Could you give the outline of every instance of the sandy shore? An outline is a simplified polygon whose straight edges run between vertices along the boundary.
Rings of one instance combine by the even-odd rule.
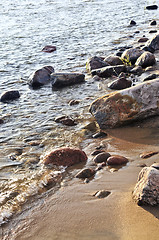
[[[13,219],[10,224],[3,226],[2,239],[31,240],[62,240],[66,239],[73,240],[90,240],[94,239],[103,240],[114,240],[118,239],[125,240],[149,239],[156,240],[159,233],[159,207],[139,207],[132,199],[132,191],[136,182],[138,174],[142,168],[137,165],[144,163],[149,166],[154,162],[158,162],[158,154],[146,160],[139,158],[140,153],[159,150],[156,144],[156,139],[152,133],[152,129],[123,128],[117,131],[111,130],[110,133],[113,137],[102,140],[102,143],[107,144],[108,152],[119,154],[129,158],[129,164],[125,167],[115,172],[111,172],[106,168],[98,172],[96,178],[87,184],[78,179],[74,179],[69,182],[68,186],[63,187],[54,194],[44,198],[40,204],[35,205],[28,211],[21,214]],[[108,197],[101,199],[94,197],[93,194],[99,190],[108,190],[112,192]],[[89,155],[93,148],[99,144],[101,140],[96,140],[85,149],[86,153]],[[125,136],[126,139],[122,139],[121,136]],[[8,228],[10,233],[7,237]],[[123,135],[124,130],[127,134]]]

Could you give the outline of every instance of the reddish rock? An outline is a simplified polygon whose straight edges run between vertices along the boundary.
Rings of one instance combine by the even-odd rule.
[[[107,152],[102,152],[104,153],[100,153],[93,158],[95,159],[93,159],[95,163],[100,163],[108,161],[107,160],[111,155]]]
[[[45,46],[42,50],[44,52],[50,53],[54,51],[56,51],[56,47],[51,45],[49,45]]]
[[[107,160],[107,164],[110,165],[119,165],[126,164],[128,161],[128,159],[122,156],[116,155],[112,155],[114,156],[110,156]]]
[[[78,174],[77,172],[76,178],[87,179],[85,178],[90,178],[94,176],[96,172],[94,169],[86,168],[84,169],[82,169]]]
[[[45,165],[51,164],[59,166],[66,166],[68,167],[76,164],[81,162],[85,162],[87,160],[87,156],[84,151],[75,148],[63,147],[64,148],[59,148],[54,150],[46,156],[45,157],[43,161]]]
[[[143,153],[139,156],[144,159],[149,158],[159,153],[158,151],[156,151],[152,152],[154,151],[151,152]]]

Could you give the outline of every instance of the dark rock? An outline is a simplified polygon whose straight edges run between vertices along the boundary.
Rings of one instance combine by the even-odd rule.
[[[155,152],[151,152],[143,153],[139,156],[144,159],[149,158],[159,153],[158,151],[153,151]]]
[[[92,156],[95,156],[99,154],[100,153],[106,152],[105,151],[101,149],[102,150],[98,149],[100,150],[96,150],[91,153]]]
[[[159,34],[156,35],[151,39],[147,42],[146,46],[149,50],[147,51],[152,50],[149,52],[153,52],[152,53],[156,51],[157,50],[159,50]]]
[[[56,51],[56,47],[51,45],[49,45],[45,46],[42,50],[44,52],[50,53],[54,51]]]
[[[70,100],[69,105],[72,106],[76,105],[80,103],[80,100]]]
[[[158,170],[159,170],[159,163],[154,163],[150,166],[152,167]]]
[[[107,133],[106,133],[102,131],[96,133],[91,137],[96,138],[102,138],[107,136]]]
[[[104,198],[110,195],[112,193],[109,191],[103,190],[99,190],[101,191],[98,191],[94,194],[92,195],[99,198]]]
[[[157,24],[156,20],[154,20],[150,22],[150,25],[157,25]]]
[[[8,91],[2,94],[0,100],[0,101],[5,103],[6,102],[14,100],[20,98],[20,94],[19,91],[15,90],[10,90],[12,91]]]
[[[146,42],[149,40],[148,38],[144,37],[140,38],[138,41],[139,43]]]
[[[110,165],[122,165],[127,163],[128,161],[128,159],[122,156],[117,155],[114,155],[110,156],[107,160],[107,164]]]
[[[141,168],[148,166],[144,163],[140,164],[138,164],[137,167],[143,167]]]
[[[124,77],[119,77],[119,78],[108,84],[108,86],[110,89],[119,90],[131,87],[132,83],[131,80],[128,80]]]
[[[95,170],[96,172],[102,170],[100,169],[104,169],[102,168],[106,166],[106,162],[101,162],[103,163],[99,163],[97,168]]]
[[[76,84],[81,83],[85,81],[85,75],[81,73],[52,73],[51,75],[52,87],[55,88],[60,88],[73,85]]]
[[[121,65],[123,65],[123,63],[120,57],[112,55],[109,56],[104,59],[105,62],[112,66]]]
[[[158,77],[158,75],[156,74],[151,74],[149,75],[142,80],[145,81],[152,80]]]
[[[59,148],[54,150],[46,156],[45,156],[43,161],[45,165],[51,164],[59,166],[66,166],[68,167],[81,162],[86,162],[87,158],[87,156],[84,151],[75,148],[63,147],[64,148]]]
[[[136,33],[134,34],[137,34],[141,32],[138,30],[134,32]]]
[[[50,74],[54,72],[54,68],[51,66],[46,66],[36,71],[29,77],[29,85],[33,88],[38,88],[43,85],[48,84],[50,81],[50,76],[52,75]]]
[[[150,10],[154,10],[158,9],[158,6],[156,5],[150,5],[145,7],[147,8],[145,9]]]
[[[102,79],[102,78],[96,75],[94,77],[93,75],[93,80],[96,81],[101,81]]]
[[[107,160],[111,155],[107,152],[104,152],[100,153],[94,157],[93,161],[96,163],[108,162],[107,161]]]
[[[130,70],[130,73],[137,75],[141,75],[143,72],[143,68],[140,66],[135,66],[134,68]]]
[[[154,66],[152,65],[156,64],[156,60],[154,54],[153,54],[149,52],[144,52],[137,60],[135,64],[137,66],[142,66],[140,67],[145,68],[149,66]]]
[[[136,25],[136,22],[133,20],[131,20],[130,23],[130,25]]]
[[[150,30],[149,32],[150,34],[153,33],[157,33],[157,30]]]
[[[144,51],[140,49],[136,48],[131,48],[129,49],[124,51],[121,57],[123,60],[124,61],[129,64],[129,63],[134,64],[135,64],[136,60],[142,55]]]
[[[103,60],[101,57],[93,56],[95,57],[92,57],[87,60],[86,67],[87,71],[90,72],[95,69],[97,69],[105,67],[109,65],[109,64],[104,61]]]
[[[106,78],[110,77],[114,75],[116,76],[122,72],[125,72],[126,70],[126,66],[124,65],[120,65],[116,66],[109,66],[99,69],[94,70],[90,73],[94,76],[94,75],[98,75],[99,77]]]
[[[84,179],[93,177],[95,175],[96,171],[94,169],[86,168],[84,169],[83,169],[78,173],[77,173],[75,177],[78,178]]]
[[[0,119],[0,124],[3,124],[4,122],[4,120],[2,119]]]
[[[67,126],[74,126],[78,124],[75,122],[76,121],[71,118],[67,116],[62,116],[57,118],[56,117],[55,122],[60,123]]]

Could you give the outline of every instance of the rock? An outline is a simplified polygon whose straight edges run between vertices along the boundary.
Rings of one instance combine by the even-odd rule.
[[[135,64],[136,60],[142,55],[144,51],[140,49],[136,48],[131,48],[126,50],[125,50],[122,55],[121,57],[123,60],[124,61],[129,64],[129,63],[134,64]]]
[[[128,159],[122,156],[117,155],[114,155],[110,156],[107,160],[107,164],[110,165],[122,165],[127,163],[128,161]]]
[[[148,166],[144,163],[140,164],[138,164],[137,167],[143,167],[141,168]]]
[[[100,153],[106,152],[105,151],[101,149],[102,150],[95,150],[90,154],[93,156],[95,156],[99,154]]]
[[[106,78],[110,77],[114,75],[116,76],[122,72],[126,72],[126,66],[124,65],[119,65],[117,66],[109,66],[99,69],[94,70],[90,73],[94,76],[94,75],[98,75],[99,77]]]
[[[96,133],[91,137],[96,138],[102,138],[107,136],[107,133],[103,132],[104,131],[100,131]]]
[[[147,42],[149,39],[145,37],[143,37],[139,39],[138,42],[140,43]]]
[[[83,169],[78,173],[77,173],[75,177],[78,178],[84,179],[93,177],[95,175],[96,171],[94,169],[86,168],[84,169]]]
[[[108,88],[116,90],[119,90],[131,87],[132,83],[132,81],[130,80],[128,80],[124,77],[119,77],[119,78],[108,84]]]
[[[69,103],[70,106],[72,106],[76,105],[80,103],[80,100],[70,100]]]
[[[145,68],[149,66],[153,66],[156,62],[156,60],[154,54],[153,54],[149,52],[144,52],[137,60],[135,64],[137,66],[142,66],[140,67]]]
[[[158,92],[159,86],[159,78],[149,81],[144,82],[135,86],[119,91],[111,93],[99,98],[92,103],[89,110],[95,118],[97,122],[101,129],[113,128],[125,125],[134,121],[139,120],[145,119],[152,116],[159,115],[159,107],[158,109],[159,96]]]
[[[145,81],[156,79],[159,75],[158,75],[154,73],[155,74],[150,74],[146,77],[142,80]]]
[[[159,34],[156,35],[146,43],[146,48],[144,48],[146,52],[146,49],[150,49],[148,51],[153,53],[154,52],[157,50],[159,50]]]
[[[114,66],[119,65],[123,65],[123,63],[120,57],[112,55],[111,55],[107,57],[103,60],[110,65]]]
[[[140,157],[144,159],[149,158],[152,156],[153,156],[159,153],[158,151],[153,151],[155,152],[149,152],[140,154]]]
[[[29,85],[33,88],[38,88],[43,85],[48,84],[50,81],[50,77],[51,73],[55,72],[54,71],[54,68],[51,66],[46,66],[36,71],[29,77]]]
[[[110,191],[102,190],[98,191],[92,195],[99,198],[104,198],[110,195],[112,193]]]
[[[150,25],[157,25],[157,24],[156,20],[154,20],[150,22]]]
[[[107,160],[111,155],[107,152],[104,152],[100,153],[94,157],[93,161],[96,163],[108,162],[107,161]]]
[[[4,120],[2,119],[0,119],[0,124],[3,124],[4,122]]]
[[[143,68],[140,66],[135,66],[134,68],[130,70],[130,73],[134,74],[139,76],[140,75],[143,73]]]
[[[150,5],[145,7],[147,8],[145,9],[150,10],[155,10],[159,7],[156,5]]]
[[[130,25],[136,25],[136,22],[133,20],[131,20],[130,23]]]
[[[56,51],[56,47],[51,45],[49,45],[45,46],[42,50],[44,52],[50,53],[54,51]]]
[[[85,75],[81,73],[77,73],[73,72],[75,73],[52,73],[51,76],[52,87],[55,88],[60,88],[73,85],[76,84],[81,83],[85,81]]]
[[[104,61],[103,60],[102,58],[95,56],[90,58],[89,58],[86,63],[86,68],[88,72],[91,72],[92,70],[102,68],[108,66],[109,64]]]
[[[93,75],[93,80],[96,81],[101,81],[103,79],[96,75],[94,77]]]
[[[151,205],[153,206],[159,204],[159,170],[151,166],[152,167],[144,167],[140,172],[137,181],[137,183],[134,189],[133,194],[133,198],[137,203],[139,205]]]
[[[11,90],[9,91],[8,91],[2,94],[0,100],[0,101],[5,103],[6,102],[14,100],[20,98],[20,94],[18,90]]]
[[[149,32],[150,34],[153,33],[157,33],[157,30],[150,30]]]
[[[75,148],[63,147],[64,148],[59,148],[54,150],[46,156],[45,156],[43,161],[45,165],[51,164],[59,166],[66,166],[68,167],[76,164],[82,162],[86,162],[87,158],[87,156],[84,151]]]
[[[159,170],[159,163],[155,163],[150,166],[156,169]]]
[[[95,170],[96,172],[102,170],[100,169],[104,169],[102,168],[106,166],[106,162],[101,162],[103,163],[99,163],[97,168]]]
[[[56,117],[55,122],[60,123],[67,126],[74,126],[78,124],[75,122],[76,121],[71,118],[67,116],[62,116],[57,118]]]

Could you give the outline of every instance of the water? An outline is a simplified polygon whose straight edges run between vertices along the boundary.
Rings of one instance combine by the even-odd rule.
[[[93,0],[65,0],[59,1],[39,0],[40,1],[31,0],[16,1],[7,0],[0,3],[0,35],[1,43],[0,54],[1,58],[0,65],[0,76],[1,82],[0,89],[0,93],[8,90],[15,89],[19,90],[21,95],[20,99],[9,104],[0,103],[1,113],[1,118],[5,121],[0,127],[0,202],[1,209],[0,223],[4,222],[30,197],[45,191],[45,186],[48,179],[53,178],[63,178],[63,173],[55,172],[44,168],[40,161],[44,155],[52,149],[63,146],[79,146],[82,141],[86,138],[83,127],[90,122],[92,118],[88,111],[89,104],[96,98],[101,95],[106,93],[106,88],[102,87],[97,87],[99,83],[95,82],[90,78],[83,84],[63,89],[59,91],[52,91],[51,86],[47,85],[36,91],[29,88],[27,81],[30,74],[36,70],[46,65],[50,65],[54,67],[56,72],[61,71],[78,71],[86,73],[85,66],[86,61],[89,57],[97,55],[106,56],[116,51],[116,47],[130,44],[132,39],[127,37],[133,34],[137,30],[141,31],[140,35],[148,33],[149,21],[153,19],[158,20],[158,11],[145,11],[146,2],[143,0],[137,1]],[[62,115],[68,115],[73,117],[79,124],[74,127],[65,127],[54,122],[55,118]],[[55,45],[58,51],[51,53],[45,53],[40,50],[46,45]],[[68,103],[72,99],[77,99],[81,100],[80,104],[75,106],[69,106]],[[137,23],[137,27],[132,28],[128,27],[129,23],[133,18]],[[148,0],[147,4],[151,4]]]

